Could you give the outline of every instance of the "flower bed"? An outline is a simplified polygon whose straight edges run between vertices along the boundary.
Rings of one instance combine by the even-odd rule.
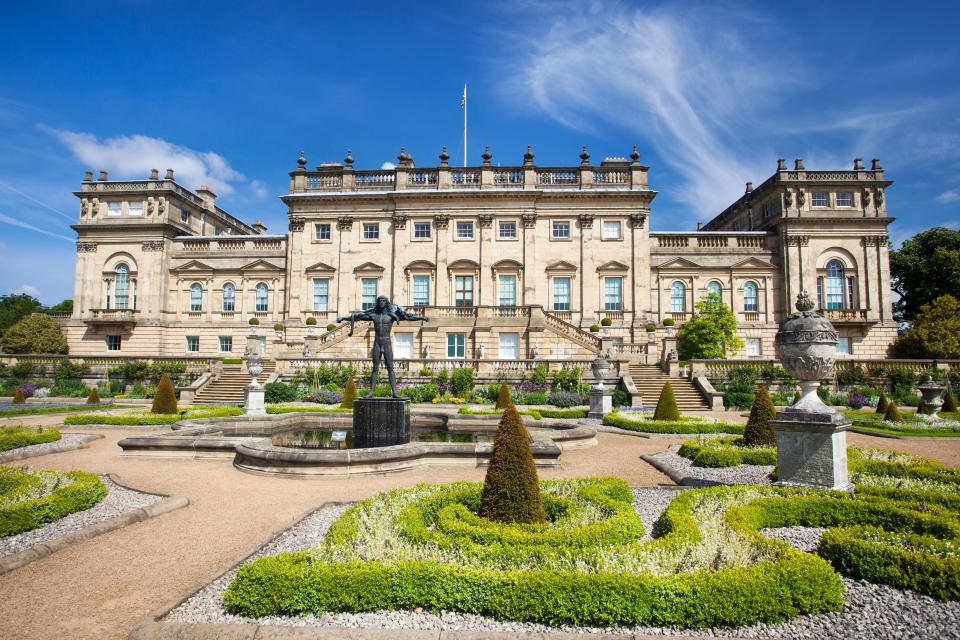
[[[46,403],[34,405],[12,404],[8,402],[0,403],[0,418],[55,413],[79,411],[106,410],[119,408],[119,405],[108,403],[78,405],[69,403]]]
[[[645,433],[667,433],[686,434],[709,433],[743,434],[745,426],[719,422],[711,422],[699,417],[682,417],[679,421],[657,420],[652,419],[652,412],[646,411],[616,411],[605,416],[601,422],[605,425]]]
[[[48,443],[57,441],[61,439],[61,433],[56,429],[46,429],[18,426],[12,427],[4,427],[0,428],[0,452],[16,449],[31,445]]]
[[[106,496],[107,489],[96,475],[77,471],[64,473],[50,470],[32,470],[4,467],[0,467],[0,536],[8,536],[31,530],[56,520],[74,512],[90,508]]]
[[[844,414],[853,421],[853,429],[859,432],[886,435],[932,437],[960,437],[960,413],[941,413],[938,420],[926,415],[917,413],[903,413],[904,422],[893,422],[885,420],[880,414],[850,411]]]
[[[519,414],[529,416],[537,420],[544,418],[561,419],[579,419],[586,418],[588,414],[588,410],[579,408],[557,409],[537,408],[518,409]],[[503,409],[476,409],[468,407],[462,407],[457,412],[462,415],[502,415]]]
[[[244,412],[242,407],[229,405],[225,406],[217,405],[196,405],[177,414],[155,414],[147,412],[143,412],[125,415],[72,415],[64,418],[64,425],[72,426],[97,424],[119,426],[133,426],[170,425],[185,419],[239,416]]]

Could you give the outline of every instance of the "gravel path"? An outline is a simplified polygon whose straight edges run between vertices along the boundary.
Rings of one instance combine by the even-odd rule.
[[[74,531],[100,522],[121,514],[141,508],[162,500],[162,496],[134,491],[118,485],[105,476],[99,476],[108,490],[108,496],[89,509],[71,514],[45,526],[16,535],[0,538],[0,557],[23,551],[35,545],[49,541]]]
[[[255,623],[264,625],[392,629],[416,629],[526,633],[561,631],[588,634],[706,635],[748,638],[805,639],[809,638],[891,640],[922,638],[960,638],[960,602],[943,603],[923,595],[861,581],[844,579],[847,603],[841,611],[818,615],[802,616],[783,624],[760,624],[732,629],[682,630],[671,628],[630,627],[598,628],[567,626],[556,628],[545,625],[497,620],[477,615],[451,612],[382,611],[356,614],[331,613],[301,617],[270,617],[254,620],[229,614],[222,608],[222,594],[235,576],[236,571],[230,571],[175,608],[165,617],[165,621],[193,623]],[[322,507],[260,549],[253,557],[303,549],[317,545],[332,522],[344,511],[344,506]],[[648,532],[672,499],[683,489],[669,488],[636,488],[634,504]],[[801,527],[764,530],[769,535],[784,539],[800,548],[814,547],[823,530]]]
[[[666,450],[651,457],[671,468],[674,473],[686,483],[704,486],[722,484],[744,484],[771,485],[769,475],[773,469],[773,465],[741,465],[723,468],[710,468],[694,466],[690,459],[678,455],[679,445],[671,445]]]
[[[67,450],[71,450],[88,441],[99,437],[78,433],[61,433],[61,439],[57,441],[53,442],[30,445],[10,450],[0,453],[0,463],[31,457],[49,454]]]
[[[809,552],[814,552],[817,548],[820,542],[820,538],[827,529],[826,528],[797,526],[793,527],[772,528],[760,529],[760,533],[768,537],[782,540],[794,547],[802,551]]]

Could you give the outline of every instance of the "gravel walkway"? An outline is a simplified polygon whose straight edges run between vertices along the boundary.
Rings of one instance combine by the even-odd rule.
[[[99,477],[108,489],[108,496],[89,509],[71,514],[45,526],[16,535],[0,538],[0,557],[23,551],[35,545],[49,541],[82,528],[95,524],[121,514],[141,508],[162,500],[162,496],[135,491],[118,485],[104,475]]]
[[[61,439],[57,441],[53,442],[30,445],[10,450],[0,453],[0,463],[70,450],[77,448],[84,443],[99,437],[80,433],[61,433]]]
[[[233,579],[237,571],[231,570],[168,613],[164,621],[192,623],[254,623],[265,625],[356,628],[507,632],[516,634],[561,631],[587,634],[708,635],[724,637],[794,639],[812,638],[890,640],[929,638],[960,638],[960,602],[943,603],[923,595],[861,581],[844,579],[847,603],[841,611],[818,615],[802,616],[784,624],[761,624],[733,629],[681,630],[672,628],[628,627],[600,628],[564,626],[558,628],[545,625],[497,620],[477,615],[451,612],[382,611],[356,614],[334,613],[301,617],[268,617],[255,620],[229,614],[222,608],[222,594]],[[317,545],[332,522],[345,510],[346,506],[322,507],[257,551],[251,559],[284,551],[300,550]],[[634,490],[635,505],[648,532],[672,499],[683,489],[667,488],[638,488]],[[794,527],[766,531],[770,535],[784,539],[801,548],[816,544],[822,531],[812,528]]]
[[[723,484],[744,484],[771,485],[769,476],[773,469],[773,465],[741,465],[723,468],[710,468],[694,466],[690,459],[678,455],[679,445],[671,445],[664,451],[650,457],[667,466],[675,473],[677,478],[682,478],[684,484],[704,486]]]

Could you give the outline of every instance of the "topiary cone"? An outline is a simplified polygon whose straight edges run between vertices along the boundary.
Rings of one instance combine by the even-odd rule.
[[[776,446],[776,434],[770,424],[775,417],[776,412],[766,386],[758,385],[748,421],[744,433],[744,443],[749,446]]]
[[[20,390],[16,390],[12,400],[12,404],[24,404],[26,400],[24,393]]]
[[[172,382],[168,374],[164,373],[161,377],[155,395],[152,407],[151,412],[155,414],[174,414],[178,413],[177,400]]]
[[[653,420],[676,421],[680,420],[680,413],[676,403],[675,396],[670,382],[666,382],[662,388],[654,414]]]
[[[515,406],[511,404],[505,408],[499,424],[483,486],[479,515],[488,519],[501,522],[534,523],[547,521],[541,497],[538,478],[527,431]]]
[[[881,392],[878,401],[875,413],[878,414],[885,415],[887,411],[888,407],[888,402],[883,392]]]
[[[950,390],[947,390],[945,395],[943,404],[941,408],[941,412],[948,412],[953,413],[957,412],[957,404],[955,399]]]
[[[100,404],[100,399],[97,387],[91,387],[87,399],[87,404]]]
[[[795,394],[793,400],[793,404],[795,404],[800,400],[801,396],[800,391],[796,389]]]
[[[342,402],[340,406],[343,408],[353,409],[355,401],[357,397],[357,388],[352,376],[348,381],[344,389]]]
[[[512,398],[509,387],[505,383],[501,383],[495,403],[495,409],[504,409],[513,404]]]
[[[895,402],[890,402],[887,409],[885,413],[884,420],[890,422],[894,422],[899,423],[903,422],[903,418],[901,415]]]

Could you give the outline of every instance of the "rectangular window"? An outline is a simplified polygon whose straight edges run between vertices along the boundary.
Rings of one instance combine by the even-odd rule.
[[[120,335],[107,335],[106,337],[107,351],[121,351],[122,338]]]
[[[838,342],[836,348],[836,355],[852,355],[850,339],[849,337],[839,337]]]
[[[414,239],[431,239],[431,222],[415,222],[413,226],[414,234]]]
[[[221,228],[219,227],[214,227],[214,235],[217,236],[221,235]]]
[[[199,352],[199,336],[186,336],[186,348],[187,352]]]
[[[413,275],[413,285],[412,306],[429,306],[430,302],[430,276],[426,275]]]
[[[380,236],[379,231],[379,223],[363,223],[363,240],[379,240]]]
[[[553,239],[570,239],[570,223],[567,221],[552,221],[552,231],[551,235]]]
[[[828,192],[815,192],[812,194],[811,205],[812,207],[823,208],[828,206]]]
[[[608,311],[617,311],[622,310],[622,277],[606,277],[604,280],[604,309]]]
[[[190,213],[189,211],[185,210],[181,210],[180,214],[180,218],[181,222],[187,223],[189,221]]]
[[[603,221],[603,240],[618,240],[622,239],[621,225],[621,221]]]
[[[836,197],[836,207],[853,207],[853,192],[837,192]]]
[[[517,359],[519,350],[518,348],[519,344],[518,333],[499,333],[499,359]]]
[[[517,225],[515,221],[500,221],[498,227],[498,237],[501,239],[507,239],[511,240],[517,238]]]
[[[847,283],[848,303],[847,308],[852,309],[856,309],[855,300],[855,278],[851,276],[847,278]]]
[[[363,278],[361,281],[361,291],[362,295],[361,302],[362,311],[373,308],[375,304],[378,292],[378,280],[374,278]]]
[[[461,359],[465,358],[465,334],[461,333],[452,333],[447,335],[447,357]]]
[[[468,307],[473,306],[473,276],[455,276],[455,306],[460,307]]]
[[[320,241],[327,241],[331,240],[331,223],[316,223],[315,226],[315,240]]]
[[[761,338],[747,338],[744,340],[745,344],[745,354],[749,357],[761,356]]]
[[[456,221],[456,239],[465,240],[474,238],[474,231],[473,222],[469,221]]]
[[[413,333],[396,333],[394,336],[394,357],[398,359],[411,359],[413,356]]]
[[[315,311],[327,311],[329,302],[329,279],[325,278],[315,278],[313,281],[313,305],[312,309]]]
[[[824,298],[823,285],[824,277],[818,277],[816,282],[817,304],[817,309],[820,310],[824,309]]]
[[[131,216],[141,216],[143,213],[143,201],[136,201],[134,202],[128,202],[128,214]]]
[[[499,275],[499,306],[516,306],[517,302],[516,290],[517,288],[517,278],[513,275]]]
[[[120,216],[122,213],[122,203],[118,202],[109,202],[107,206],[107,216]]]
[[[232,336],[219,336],[219,351],[222,353],[228,353],[232,352]]]
[[[553,310],[566,311],[570,310],[571,298],[571,279],[568,277],[557,277],[553,279]]]
[[[740,220],[738,220],[733,223],[733,231],[740,231],[741,229],[741,224]]]
[[[262,355],[266,355],[267,351],[267,341],[266,336],[261,336],[260,339],[260,354]]]
[[[772,205],[769,203],[764,203],[762,206],[763,216],[765,219],[771,217],[772,213]]]

